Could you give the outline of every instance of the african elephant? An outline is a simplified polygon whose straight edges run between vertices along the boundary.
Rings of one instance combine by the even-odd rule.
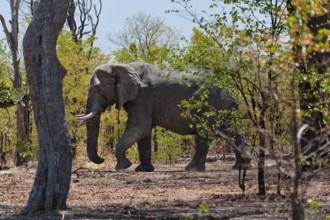
[[[132,163],[127,159],[126,154],[127,149],[137,142],[140,161],[141,164],[134,170],[139,171],[150,172],[154,170],[151,160],[151,131],[154,126],[159,126],[182,135],[195,135],[195,153],[190,163],[186,166],[186,170],[193,170],[204,171],[206,158],[208,150],[208,139],[200,135],[197,130],[189,126],[191,122],[180,114],[184,111],[179,106],[182,100],[194,96],[198,97],[202,90],[197,84],[202,78],[193,73],[199,70],[193,68],[188,71],[170,71],[165,69],[161,69],[155,66],[141,61],[128,64],[106,64],[98,66],[93,73],[89,89],[85,115],[76,118],[86,121],[87,131],[87,153],[90,160],[98,164],[104,162],[104,159],[98,156],[97,150],[99,131],[100,115],[106,108],[115,104],[117,109],[123,107],[128,116],[127,124],[122,136],[119,140],[115,150],[115,154],[117,161],[116,170],[127,169]],[[208,102],[216,109],[232,110],[237,108],[237,103],[230,95],[228,90],[212,87]],[[237,158],[235,167],[249,166],[250,160],[247,156],[243,139],[238,135],[236,135],[235,142],[239,149],[234,149]],[[187,83],[183,82],[183,74]]]

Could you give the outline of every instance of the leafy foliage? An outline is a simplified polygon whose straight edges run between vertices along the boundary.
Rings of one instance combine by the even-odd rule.
[[[70,134],[72,145],[76,148],[84,140],[86,135],[85,128],[82,128],[81,123],[77,121],[75,117],[79,114],[84,114],[88,89],[92,71],[99,65],[108,62],[109,56],[105,55],[100,49],[92,46],[91,42],[95,41],[95,37],[90,37],[77,43],[73,41],[70,32],[63,31],[58,38],[58,44],[57,53],[60,61],[67,70],[67,74],[65,77],[63,88],[63,92],[65,97],[65,101],[68,120],[70,128]]]
[[[171,163],[176,161],[184,155],[188,155],[191,154],[191,136],[183,136],[166,130],[160,127],[157,127],[154,131],[153,133],[154,141],[157,141],[159,146],[158,145],[158,150],[153,155],[153,159],[156,160],[164,161],[167,163]],[[157,135],[157,139],[155,139],[155,135]]]
[[[294,150],[295,162],[293,166],[295,170],[295,190],[292,197],[298,196],[299,178],[301,177],[299,169],[300,164],[298,144],[296,136],[301,118],[305,119],[304,123],[308,123],[316,128],[302,134],[313,132],[322,136],[307,140],[311,146],[315,143],[324,143],[323,136],[327,129],[317,131],[317,127],[324,125],[328,122],[328,86],[329,63],[327,59],[329,52],[329,1],[253,1],[247,0],[241,1],[231,0],[219,1],[215,0],[210,7],[216,13],[206,16],[195,13],[191,4],[191,0],[172,0],[181,6],[182,10],[171,11],[188,17],[201,28],[200,34],[195,31],[195,38],[205,34],[203,41],[193,41],[191,46],[194,50],[181,56],[190,63],[209,67],[216,73],[222,73],[217,75],[218,80],[209,80],[218,85],[227,85],[240,101],[240,106],[242,110],[246,125],[251,125],[247,132],[253,144],[258,147],[259,154],[258,167],[258,177],[263,177],[263,167],[265,151],[276,154]],[[326,149],[327,144],[318,145],[319,149]],[[220,7],[226,8],[221,12],[215,10]],[[302,219],[295,212],[293,218]],[[202,99],[199,107],[205,107]],[[198,105],[194,102],[190,107],[194,108]],[[308,162],[316,163],[320,158]],[[320,120],[314,117],[321,114]],[[259,187],[265,182],[259,181]],[[309,156],[316,157],[312,152]],[[295,197],[294,201],[300,201]],[[295,208],[299,209],[299,203]],[[216,49],[218,53],[213,53]],[[197,54],[201,52],[201,57]],[[194,56],[189,56],[190,52]]]
[[[2,78],[7,76],[8,78],[10,75],[10,66],[8,64],[10,61],[10,54],[7,47],[6,46],[5,41],[4,39],[0,39],[0,77]]]
[[[0,40],[0,103],[9,104],[14,104],[16,100],[18,93],[13,87],[13,84],[11,80],[12,76],[11,75],[11,71],[12,67],[7,63],[10,63],[10,54],[7,48],[6,47],[5,42],[4,40]]]
[[[0,153],[4,151],[8,151],[12,154],[15,150],[16,141],[17,141],[16,133],[17,127],[16,120],[12,120],[15,118],[15,108],[11,107],[21,101],[23,96],[25,92],[18,89],[14,89],[13,86],[12,66],[9,64],[11,63],[10,54],[4,40],[0,40],[0,124],[1,128],[0,135]]]

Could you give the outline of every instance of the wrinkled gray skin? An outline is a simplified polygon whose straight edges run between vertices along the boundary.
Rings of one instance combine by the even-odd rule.
[[[190,71],[184,71],[185,76],[191,84],[190,86],[182,82],[182,72],[165,70],[160,69],[157,67],[140,61],[124,65],[112,65],[108,64],[102,65],[96,68],[93,74],[90,85],[86,110],[86,115],[91,112],[98,113],[93,117],[87,120],[87,151],[89,159],[95,163],[100,164],[105,160],[97,155],[97,146],[99,131],[100,115],[106,108],[115,104],[117,109],[123,107],[128,115],[128,119],[126,128],[116,147],[115,154],[117,161],[116,170],[127,169],[132,163],[127,159],[126,154],[127,149],[137,142],[140,160],[141,164],[136,169],[136,171],[150,172],[154,170],[151,160],[151,131],[153,127],[157,125],[174,132],[183,135],[195,135],[195,147],[196,151],[191,162],[187,165],[186,170],[193,170],[204,171],[206,158],[208,150],[208,141],[199,135],[196,130],[189,127],[190,122],[181,116],[182,110],[178,105],[184,99],[199,95],[201,91],[194,83],[199,79],[191,73],[198,71],[193,69]],[[236,109],[237,105],[234,99],[230,96],[228,91],[220,88],[212,88],[212,92],[209,98],[209,104],[213,106],[217,109]],[[234,168],[245,167],[249,165],[250,159],[244,155],[246,150],[241,137],[237,135],[235,144],[241,148],[234,150],[237,159]]]

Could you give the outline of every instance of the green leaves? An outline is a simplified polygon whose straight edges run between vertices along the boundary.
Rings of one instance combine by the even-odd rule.
[[[1,106],[9,107],[9,106],[17,104],[21,100],[24,95],[24,92],[20,90],[14,89],[13,86],[12,77],[13,79],[12,72],[12,66],[9,64],[12,62],[10,58],[10,54],[4,40],[0,40],[0,101],[3,105]]]
[[[21,90],[18,90],[8,86],[6,82],[0,81],[0,103],[1,103],[8,106],[9,108],[9,105],[14,105],[21,101],[24,95]]]
[[[73,146],[74,145],[82,144],[78,142],[85,140],[85,128],[80,127],[81,123],[76,120],[76,116],[85,112],[85,109],[89,84],[92,72],[98,65],[108,62],[109,56],[105,54],[98,48],[92,45],[96,38],[92,36],[84,40],[81,40],[77,43],[72,40],[71,32],[63,31],[58,38],[57,47],[57,54],[60,61],[67,71],[66,75],[63,82],[63,91],[69,125],[70,127],[70,132],[71,140],[74,140]]]

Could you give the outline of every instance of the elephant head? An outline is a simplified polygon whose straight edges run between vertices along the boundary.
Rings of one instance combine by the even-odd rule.
[[[106,64],[97,67],[94,71],[90,84],[85,112],[85,116],[78,116],[77,119],[86,121],[87,131],[87,153],[90,160],[95,163],[99,164],[104,162],[104,159],[98,156],[97,151],[100,119],[101,113],[105,111],[107,107],[116,104],[117,109],[121,108],[126,102],[134,100],[138,93],[139,89],[141,86],[141,79],[134,69],[127,65],[112,65]]]

